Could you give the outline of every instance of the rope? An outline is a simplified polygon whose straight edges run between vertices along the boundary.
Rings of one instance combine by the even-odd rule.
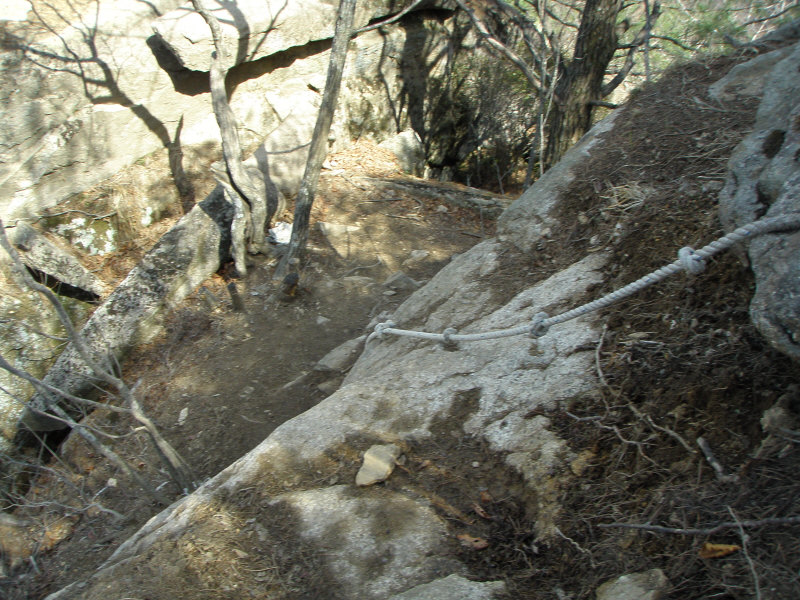
[[[535,338],[544,336],[552,326],[609,306],[650,286],[655,284],[678,272],[684,271],[692,275],[697,275],[705,269],[708,259],[742,241],[768,233],[800,229],[800,213],[791,213],[786,215],[761,219],[742,226],[698,250],[687,247],[679,249],[677,260],[625,286],[598,299],[552,317],[543,312],[536,313],[529,323],[511,328],[470,334],[459,334],[455,328],[448,328],[442,333],[437,333],[400,329],[391,321],[378,323],[367,339],[367,343],[373,339],[385,339],[387,335],[393,335],[435,341],[452,348],[460,342],[488,340],[526,334]]]

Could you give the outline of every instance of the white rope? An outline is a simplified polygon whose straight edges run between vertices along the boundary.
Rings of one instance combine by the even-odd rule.
[[[400,329],[391,321],[377,324],[367,340],[384,339],[388,335],[393,335],[435,341],[451,346],[463,342],[487,340],[526,334],[538,338],[546,334],[550,327],[606,307],[661,281],[674,274],[683,271],[695,276],[703,271],[709,258],[744,240],[768,233],[800,229],[800,213],[792,213],[786,215],[761,219],[742,226],[696,251],[688,246],[679,250],[677,260],[619,289],[591,302],[552,317],[543,312],[536,313],[530,323],[511,328],[470,334],[459,334],[455,328],[448,328],[442,333],[437,333]]]

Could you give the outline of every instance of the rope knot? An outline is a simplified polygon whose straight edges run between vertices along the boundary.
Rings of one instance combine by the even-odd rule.
[[[397,325],[392,321],[387,321],[385,322],[376,324],[374,332],[379,339],[385,339],[385,329],[393,328]]]
[[[456,328],[451,327],[446,329],[442,333],[442,343],[445,348],[450,349],[456,349],[459,345],[451,337],[459,332]]]
[[[543,312],[540,312],[535,314],[532,320],[529,332],[529,336],[535,338],[541,337],[545,335],[549,329],[549,325],[544,322],[549,318],[547,313]]]
[[[687,246],[682,248],[678,251],[678,258],[683,269],[692,275],[696,275],[704,271],[706,266],[705,260],[692,248]]]

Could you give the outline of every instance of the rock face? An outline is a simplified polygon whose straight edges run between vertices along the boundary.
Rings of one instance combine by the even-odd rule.
[[[180,160],[181,147],[219,141],[219,135],[208,92],[208,29],[186,4],[176,0],[91,2],[81,14],[72,9],[41,17],[52,32],[44,35],[42,25],[19,26],[5,51],[0,116],[5,124],[0,139],[0,214],[5,218],[31,216],[107,178],[144,155],[166,148],[174,160]],[[230,39],[238,65],[228,76],[235,88],[231,101],[245,146],[253,148],[266,139],[260,165],[267,159],[273,180],[287,197],[294,193],[305,162],[305,147],[309,142],[324,83],[336,4],[315,0],[267,3],[250,0],[226,4],[225,31],[236,31]],[[410,52],[423,51],[406,43],[407,29],[395,27],[385,35],[373,31],[353,39],[332,134],[332,147],[343,147],[351,139],[374,136],[377,142],[396,133],[407,117],[394,113],[391,99],[400,96],[399,57],[414,62]],[[357,27],[392,12],[392,3],[379,0],[359,4]]]
[[[19,222],[10,230],[9,240],[18,250],[24,263],[30,268],[72,288],[100,297],[108,291],[105,283],[85,268],[71,252],[55,244],[39,233],[32,227],[23,222]]]
[[[720,196],[720,217],[724,227],[729,230],[765,216],[773,217],[800,212],[800,100],[800,81],[797,76],[800,65],[800,45],[795,45],[789,53],[785,50],[772,52],[775,65],[766,80],[763,99],[758,110],[753,132],[740,143],[729,162],[729,174]],[[758,236],[747,245],[747,252],[756,280],[756,291],[751,304],[751,319],[772,346],[800,361],[800,231]],[[739,87],[747,86],[746,74],[760,71],[754,67],[748,70],[745,64],[740,73],[742,79],[736,80],[732,72],[729,86],[739,82]]]
[[[210,5],[210,12],[220,21],[225,51],[229,60],[226,68],[252,61],[292,48],[301,47],[313,41],[332,39],[339,2],[326,2],[319,0],[305,0],[301,2],[287,2],[283,0],[239,0],[235,2],[216,6]],[[202,17],[187,3],[179,8],[160,17],[154,25],[154,30],[162,42],[171,50],[186,69],[197,71],[208,71],[212,52],[214,48],[209,29]],[[370,0],[358,4],[354,19],[355,29],[371,20],[391,13],[391,2],[384,0]]]

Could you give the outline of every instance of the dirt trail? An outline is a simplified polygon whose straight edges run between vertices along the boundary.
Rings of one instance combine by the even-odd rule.
[[[456,254],[462,252],[493,232],[493,222],[478,212],[443,204],[439,197],[384,188],[379,179],[401,175],[391,156],[370,144],[362,144],[331,159],[334,169],[324,171],[311,221],[358,227],[359,242],[336,252],[317,226],[311,231],[308,255],[301,265],[298,292],[288,297],[272,279],[274,258],[254,255],[247,278],[233,280],[246,311],[234,311],[224,275],[216,275],[205,285],[209,293],[197,291],[171,313],[164,335],[130,356],[123,367],[126,380],[139,383],[145,409],[202,480],[211,477],[256,446],[279,425],[311,407],[337,389],[343,374],[314,372],[315,363],[337,345],[362,334],[373,317],[394,308],[415,290],[411,287],[388,287],[382,283],[399,269],[415,281],[423,284]],[[69,519],[55,552],[38,557],[41,574],[24,581],[31,598],[54,590],[90,573],[157,509],[121,481],[115,488],[107,483],[120,477],[77,438],[70,438],[61,450],[67,463],[74,466],[76,479],[88,490],[103,490],[98,499],[105,507],[130,516],[121,526],[95,510],[79,519]],[[116,451],[132,459],[157,486],[167,479],[153,468],[158,462],[142,435],[115,442]],[[112,416],[95,413],[88,420],[104,430],[125,436],[131,431],[129,422],[115,424]],[[52,529],[62,521],[54,517],[46,520]]]

